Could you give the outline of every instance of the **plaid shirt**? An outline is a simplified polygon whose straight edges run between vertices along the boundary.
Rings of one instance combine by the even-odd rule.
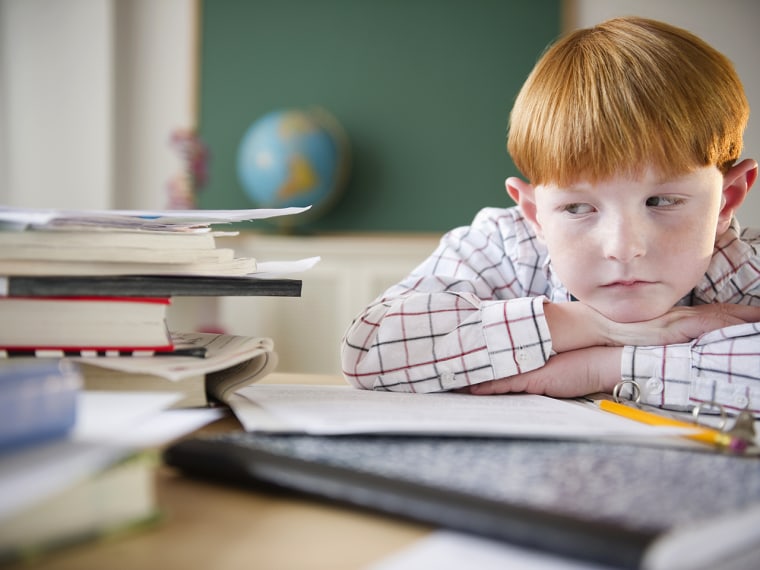
[[[544,301],[567,302],[573,299],[553,272],[545,246],[538,239],[518,207],[506,209],[484,208],[470,226],[457,228],[444,235],[436,251],[401,282],[388,289],[353,321],[342,342],[342,371],[349,382],[360,388],[413,392],[445,391],[517,374],[542,367],[552,354],[552,341],[543,311]],[[624,347],[621,365],[621,379],[637,381],[644,402],[672,408],[691,408],[695,403],[713,401],[733,409],[747,407],[760,413],[760,323],[748,323],[713,331],[689,343],[668,346]],[[684,305],[723,303],[760,305],[760,231],[741,230],[735,221],[717,245],[708,271],[692,292],[678,303]]]

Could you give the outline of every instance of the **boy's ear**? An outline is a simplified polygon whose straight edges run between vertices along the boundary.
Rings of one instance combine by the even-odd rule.
[[[535,187],[532,185],[516,177],[509,177],[505,182],[506,189],[508,194],[516,204],[520,206],[526,219],[530,222],[539,237],[543,237],[541,225],[537,217],[537,212],[535,198]]]
[[[719,215],[717,231],[718,236],[725,232],[728,228],[734,214],[744,201],[750,189],[756,180],[758,175],[758,165],[756,161],[750,159],[746,159],[732,167],[723,177],[722,204]]]

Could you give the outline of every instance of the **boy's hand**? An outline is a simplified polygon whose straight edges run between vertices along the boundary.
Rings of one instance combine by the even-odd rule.
[[[507,378],[476,384],[463,391],[479,395],[511,393],[531,393],[559,397],[576,397],[598,392],[610,393],[620,378],[620,362],[623,345],[664,345],[688,342],[706,333],[728,326],[750,322],[760,322],[760,307],[729,304],[713,304],[688,307],[676,307],[660,317],[649,321],[629,323],[615,323],[580,303],[546,304],[545,309],[550,328],[555,327],[552,332],[554,349],[559,353],[551,357],[543,367]],[[585,320],[576,322],[576,335],[567,336],[567,342],[600,342],[597,346],[567,348],[571,344],[558,345],[554,330],[561,335],[558,325],[568,326],[576,316]]]
[[[704,305],[676,307],[654,320],[631,323],[615,323],[610,321],[609,344],[616,345],[666,345],[688,342],[708,332],[734,325],[760,321],[760,307],[730,304],[709,304]]]
[[[729,326],[751,322],[760,322],[760,307],[734,304],[713,304],[675,307],[660,317],[647,321],[620,323],[608,319],[590,307],[578,302],[573,303],[548,303],[543,307],[552,338],[553,350],[558,353],[594,346],[619,346],[632,345],[641,346],[654,345],[658,346],[688,342],[706,333]]]
[[[532,371],[507,378],[482,383],[468,387],[469,394],[486,395],[508,393],[531,393],[563,398],[576,397],[598,392],[611,392],[616,383],[620,381],[620,366],[622,347],[592,347],[557,354],[551,357],[544,366]]]

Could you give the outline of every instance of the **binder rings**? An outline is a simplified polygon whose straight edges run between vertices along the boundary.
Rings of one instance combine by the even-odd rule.
[[[620,568],[683,569],[760,567],[760,459],[753,457],[653,446],[632,446],[610,442],[532,440],[461,437],[263,435],[243,432],[197,437],[176,443],[165,451],[165,461],[189,475],[258,488],[277,487],[369,509]]]

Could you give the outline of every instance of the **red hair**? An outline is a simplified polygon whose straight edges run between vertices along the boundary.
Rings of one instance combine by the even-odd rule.
[[[661,22],[639,18],[618,18],[567,35],[548,49],[535,66],[519,93],[510,116],[508,150],[519,170],[533,184],[551,183],[563,186],[582,180],[596,182],[621,174],[637,176],[649,165],[666,177],[681,175],[699,167],[715,165],[724,173],[741,154],[743,134],[749,117],[749,107],[742,84],[730,60],[690,32]]]

